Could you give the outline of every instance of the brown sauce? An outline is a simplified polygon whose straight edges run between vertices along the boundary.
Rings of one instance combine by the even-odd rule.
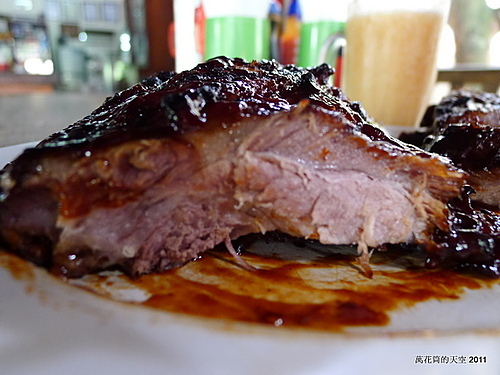
[[[390,271],[376,270],[373,279],[365,278],[349,261],[332,258],[322,263],[315,264],[292,262],[275,259],[266,259],[265,268],[252,272],[240,269],[236,266],[228,267],[223,260],[213,257],[205,257],[189,266],[205,275],[205,279],[214,278],[218,283],[206,283],[193,278],[187,270],[178,269],[169,271],[159,276],[149,275],[134,281],[135,285],[148,290],[153,296],[142,304],[158,309],[200,316],[222,318],[239,321],[294,327],[302,327],[333,331],[337,331],[350,326],[384,326],[390,322],[390,312],[402,307],[407,307],[431,299],[457,299],[466,288],[476,289],[484,285],[481,281],[449,271],[405,270]],[[327,280],[323,281],[315,276],[327,273]],[[246,260],[253,264],[254,256],[246,256]],[[316,280],[307,280],[308,274]],[[165,288],[165,280],[170,287]],[[328,276],[329,268],[332,274]]]
[[[312,259],[284,259],[247,253],[242,256],[245,261],[258,269],[249,271],[238,266],[225,251],[213,250],[202,258],[187,265],[158,274],[145,275],[133,280],[121,274],[88,276],[83,288],[113,298],[109,290],[121,284],[147,292],[148,297],[143,301],[130,303],[159,310],[202,317],[275,326],[304,328],[335,332],[354,326],[387,326],[391,320],[391,314],[397,310],[413,306],[418,303],[435,299],[442,300],[456,300],[468,289],[478,289],[492,286],[500,281],[483,279],[447,270],[427,270],[420,266],[423,260],[389,251],[374,255],[371,262],[374,273],[372,278],[365,277],[358,267],[354,255],[327,255]],[[8,268],[15,278],[22,278],[27,274],[19,264],[13,261],[0,263]]]
[[[389,251],[372,256],[373,278],[367,278],[361,271],[354,256],[337,254],[318,255],[315,259],[284,259],[274,256],[265,256],[249,253],[242,255],[245,261],[255,267],[256,271],[249,271],[238,266],[225,250],[208,252],[204,257],[187,265],[158,274],[146,275],[131,281],[134,287],[147,291],[151,295],[148,299],[137,304],[160,310],[203,317],[287,327],[297,327],[337,332],[352,326],[386,326],[391,322],[390,315],[398,309],[410,307],[418,303],[434,299],[443,300],[456,300],[468,289],[487,287],[498,281],[486,280],[448,270],[427,270],[423,268],[424,258],[418,259],[409,253],[401,255],[401,251]]]

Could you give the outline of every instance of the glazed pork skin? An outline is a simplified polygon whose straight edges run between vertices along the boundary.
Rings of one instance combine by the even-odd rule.
[[[366,263],[369,247],[377,247],[387,243],[425,243],[434,227],[447,231],[445,202],[459,193],[464,180],[463,173],[450,165],[447,160],[401,143],[369,124],[359,106],[346,100],[340,91],[327,85],[327,80],[332,71],[326,66],[310,69],[282,66],[274,62],[248,63],[238,59],[217,58],[200,65],[191,71],[176,74],[160,74],[111,98],[89,116],[28,150],[4,169],[1,180],[0,231],[2,242],[12,251],[67,277],[75,277],[116,266],[133,276],[181,265],[223,242],[231,249],[230,241],[246,234],[279,231],[293,236],[315,239],[325,244],[357,244]]]
[[[453,163],[468,173],[468,183],[476,190],[472,195],[472,199],[496,207],[500,207],[500,96],[496,94],[465,90],[455,90],[439,103],[428,110],[427,123],[433,129],[424,146],[429,151],[443,155],[451,159]]]
[[[473,123],[460,123],[448,125],[439,136],[435,140],[429,148],[433,152],[443,155],[453,160],[454,164],[468,172],[468,183],[474,188],[474,192],[471,196],[473,200],[485,203],[499,209],[500,205],[500,121],[496,127],[492,126]]]
[[[500,126],[500,96],[494,93],[462,89],[454,90],[437,104],[430,107],[422,125],[427,127],[431,127],[439,133],[445,129],[451,124],[478,124],[496,127]]]

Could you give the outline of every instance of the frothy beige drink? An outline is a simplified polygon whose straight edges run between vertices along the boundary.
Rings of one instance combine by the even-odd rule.
[[[383,124],[413,126],[417,124],[429,102],[436,76],[437,50],[446,12],[411,10],[396,10],[389,12],[379,12],[354,14],[349,18],[346,28],[347,46],[344,69],[344,90],[351,100],[360,101],[362,105],[375,120]]]

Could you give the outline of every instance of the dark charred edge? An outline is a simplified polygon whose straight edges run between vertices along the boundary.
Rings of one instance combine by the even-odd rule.
[[[500,167],[500,96],[496,94],[462,89],[453,91],[439,103],[428,108],[417,132],[405,134],[399,138],[431,152],[442,155],[450,159],[453,164],[471,174],[470,184],[477,183],[472,176],[476,173],[490,173],[493,177]],[[460,196],[453,199],[448,203],[449,214],[447,220],[451,231],[445,232],[438,230],[433,234],[434,244],[430,243],[426,250],[428,252],[427,267],[432,268],[441,267],[450,268],[486,277],[500,278],[500,209],[474,200],[475,192],[473,187],[465,185]]]
[[[218,110],[226,105],[233,114],[240,112],[242,117],[260,114],[266,114],[289,109],[291,104],[296,104],[308,94],[298,90],[304,81],[314,80],[312,95],[327,83],[328,77],[333,74],[333,69],[326,64],[312,69],[308,69],[291,66],[283,66],[275,62],[267,61],[249,63],[244,60],[219,57],[200,64],[192,70],[179,73],[161,72],[107,99],[102,105],[88,116],[65,129],[54,134],[40,144],[37,148],[56,148],[83,145],[102,140],[108,141],[130,139],[148,132],[164,136],[187,132],[209,124],[205,110],[210,110],[210,104],[218,103],[220,107],[213,109],[220,115]],[[243,100],[251,104],[247,111],[243,111],[237,106]],[[256,89],[261,90],[258,102],[254,100]],[[232,84],[233,93],[228,90],[227,86]],[[242,81],[246,85],[239,85]],[[178,108],[171,108],[175,104]]]
[[[494,128],[498,126],[500,122],[500,96],[494,93],[471,90],[460,89],[454,90],[437,104],[429,106],[426,111],[421,123],[420,133],[427,133],[428,135],[418,146],[435,153],[433,148],[437,142],[441,142],[443,138],[449,132],[456,132],[458,127],[468,126],[476,130],[483,127]],[[466,138],[462,141],[469,142],[468,145],[481,140],[478,139],[474,140],[470,138]],[[455,127],[455,129],[447,129],[450,127]],[[408,136],[414,137],[415,133]],[[480,147],[485,145],[477,145]]]
[[[427,246],[426,251],[428,255],[426,266],[430,268],[444,267],[473,272],[492,278],[500,278],[500,215],[498,209],[472,200],[471,196],[475,191],[469,186],[465,186],[460,196],[451,200],[448,204],[449,215],[447,219],[450,227],[449,233],[438,229],[434,232],[432,238],[434,242],[431,246]]]
[[[500,127],[494,127],[476,124],[462,124],[450,124],[446,128],[439,136],[434,137],[433,141],[428,147],[431,151],[450,158],[456,165],[469,171],[486,170],[500,167]]]
[[[500,111],[500,96],[494,93],[490,93],[479,91],[459,89],[461,90],[454,90],[437,105],[433,107],[434,115],[433,127],[440,129],[448,124],[455,123],[457,119],[462,118],[467,115],[477,113],[478,116],[470,117],[470,122],[476,120],[480,123],[482,115],[498,112]]]
[[[52,256],[53,244],[50,239],[43,235],[34,235],[14,233],[11,231],[7,231],[3,230],[0,236],[0,248],[7,250],[36,265],[46,269],[51,269],[53,264]],[[18,245],[14,248],[12,244],[14,240]]]
[[[148,78],[143,81],[108,98],[103,105],[84,118],[45,139],[33,148],[26,150],[12,166],[7,166],[3,173],[8,172],[12,180],[22,184],[23,176],[36,172],[41,157],[56,157],[60,155],[70,159],[79,159],[88,153],[136,139],[172,138],[182,142],[183,134],[202,128],[216,130],[229,124],[237,124],[239,120],[254,116],[266,116],[282,111],[288,111],[306,101],[327,111],[339,112],[352,123],[353,129],[375,140],[387,141],[404,149],[398,142],[370,125],[368,117],[359,103],[348,101],[340,89],[327,84],[334,70],[326,64],[307,69],[289,65],[282,65],[274,61],[248,62],[244,60],[219,57],[200,64],[192,70],[176,74],[171,72],[161,72]],[[0,197],[8,193],[2,191]]]
[[[34,171],[40,157],[64,155],[70,158],[79,158],[87,153],[139,138],[181,138],[184,133],[198,129],[211,127],[215,130],[226,123],[220,116],[225,114],[228,123],[251,116],[262,116],[289,109],[307,97],[321,105],[326,105],[320,101],[330,96],[328,82],[328,78],[335,72],[327,63],[311,69],[300,68],[292,65],[284,66],[274,61],[248,62],[244,60],[219,57],[200,64],[192,70],[176,74],[172,72],[161,72],[147,78],[141,82],[106,99],[104,103],[89,115],[60,131],[53,134],[34,147],[25,151],[19,158],[14,167],[7,167],[12,179],[17,180],[23,175]],[[215,113],[218,121],[209,121]],[[233,86],[230,91],[227,87],[233,80]],[[240,103],[244,103],[247,108],[242,109]],[[353,113],[350,108],[346,108],[347,112]],[[244,80],[245,85],[238,85]],[[364,121],[360,117],[357,122]]]

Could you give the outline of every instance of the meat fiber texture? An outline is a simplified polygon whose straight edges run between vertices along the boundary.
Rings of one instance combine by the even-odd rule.
[[[182,74],[160,73],[108,99],[90,115],[29,149],[4,169],[1,177],[0,234],[3,244],[12,251],[59,274],[75,277],[116,266],[133,276],[179,266],[221,243],[234,253],[230,241],[247,234],[278,231],[292,236],[316,240],[324,244],[357,244],[366,271],[370,249],[393,243],[429,243],[429,233],[436,228],[447,231],[446,202],[459,194],[465,175],[442,157],[404,144],[371,125],[360,105],[349,101],[340,90],[327,84],[333,70],[326,65],[305,69],[267,61],[255,62],[220,57],[210,60]]]

